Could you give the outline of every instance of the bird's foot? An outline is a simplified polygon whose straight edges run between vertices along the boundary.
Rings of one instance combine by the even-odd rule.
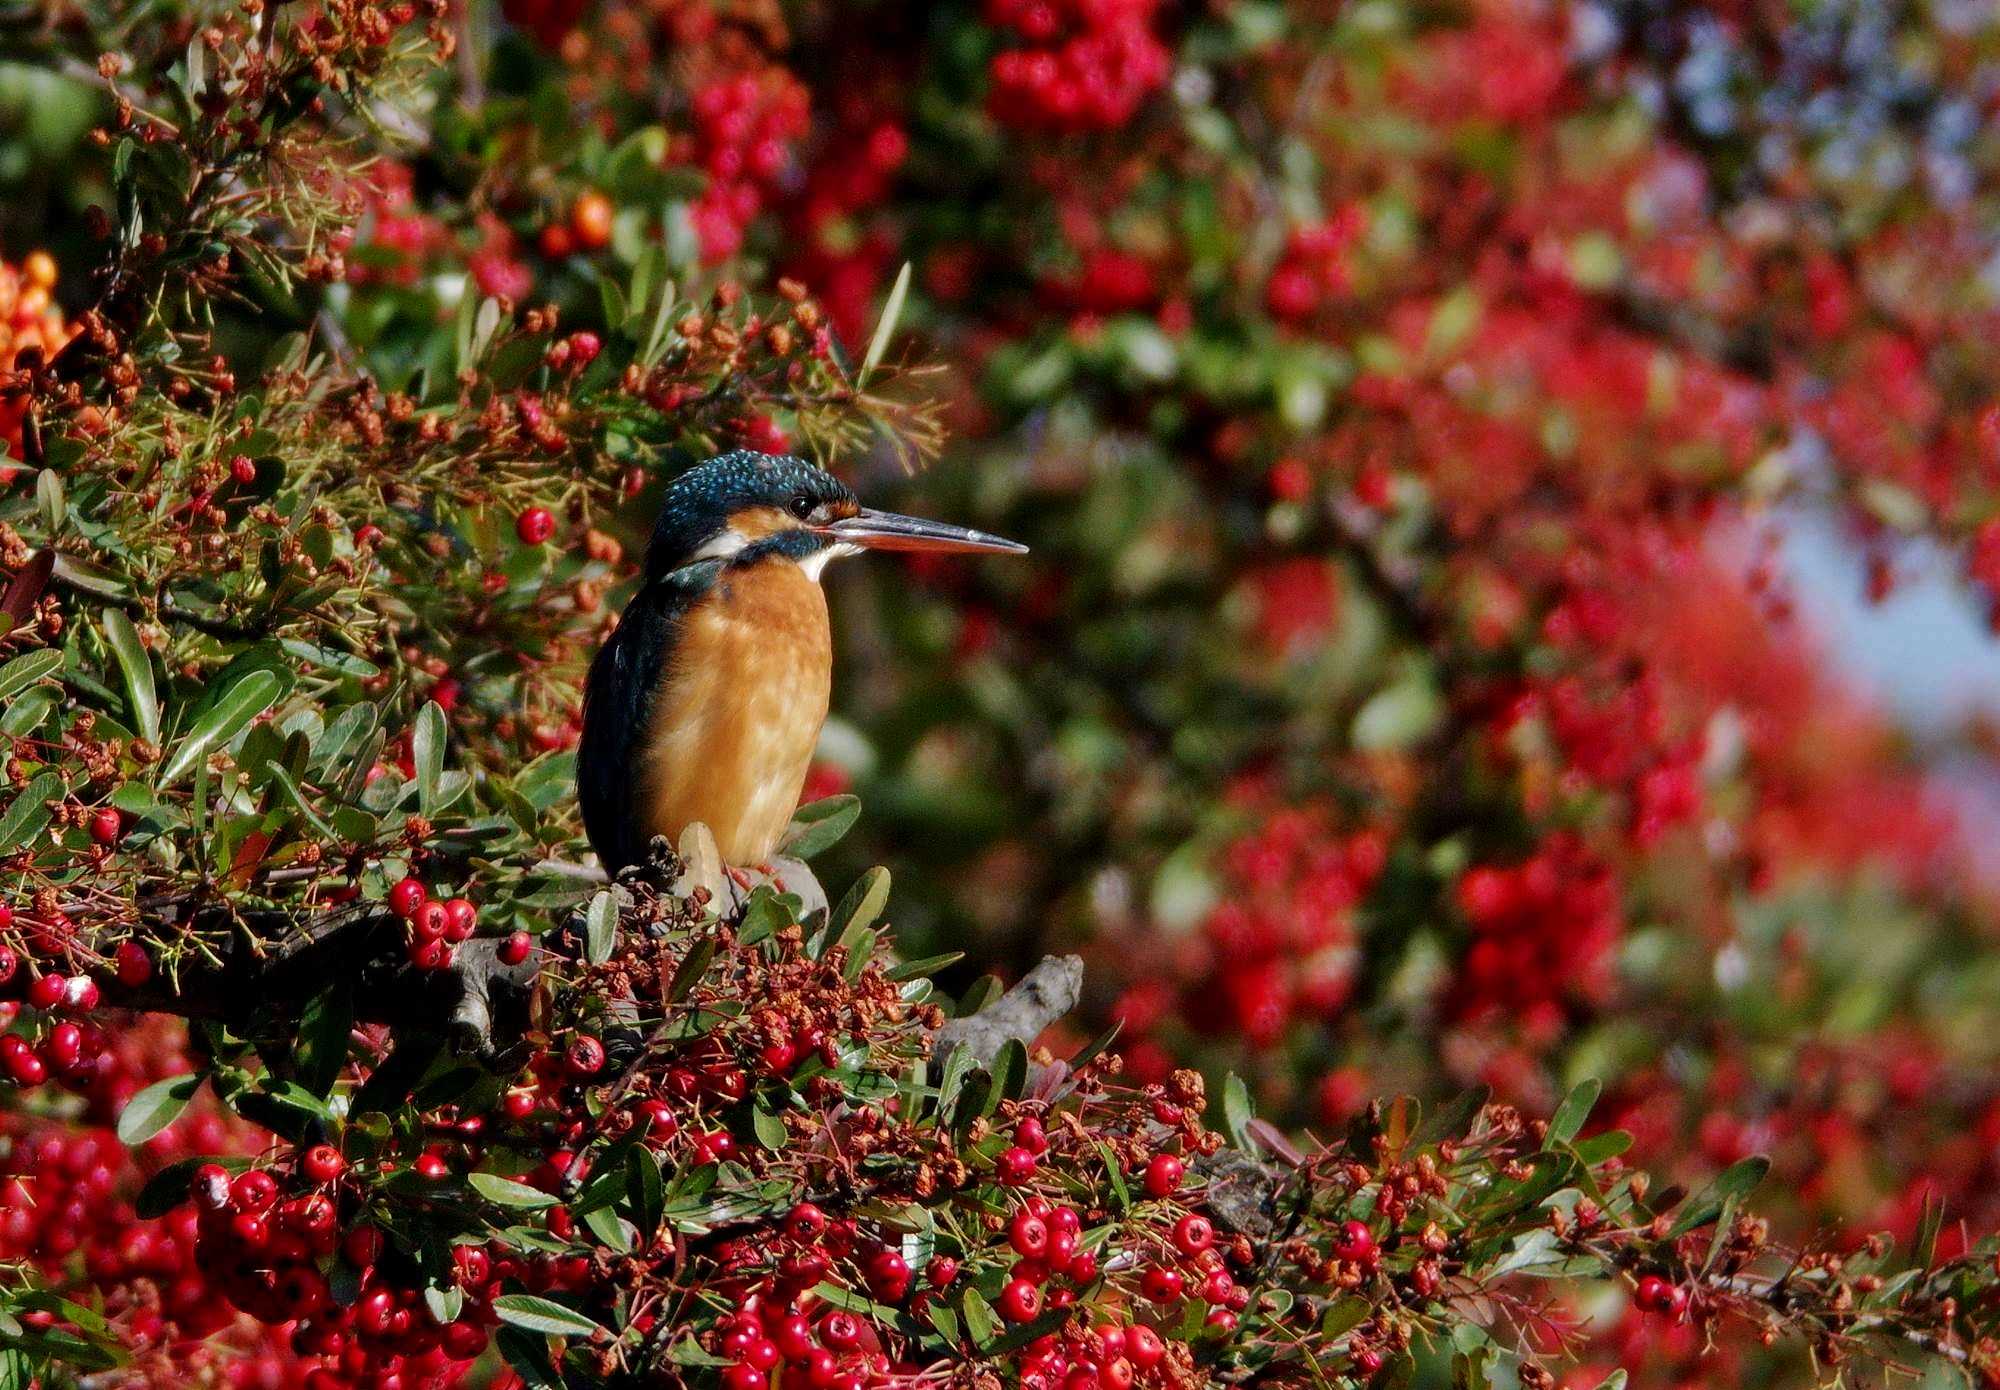
[[[746,894],[755,886],[757,879],[756,871],[735,866],[725,866],[725,872],[732,881]]]

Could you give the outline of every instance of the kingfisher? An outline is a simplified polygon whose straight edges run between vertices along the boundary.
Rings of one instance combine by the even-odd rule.
[[[826,470],[800,458],[737,450],[696,466],[669,483],[646,555],[641,583],[591,667],[586,683],[577,768],[579,799],[588,839],[609,874],[644,860],[654,835],[674,841],[694,821],[709,826],[724,864],[746,869],[768,864],[793,816],[829,705],[833,656],[828,611],[820,581],[828,562],[868,550],[1020,554],[1027,547],[979,531],[862,507],[848,487]]]

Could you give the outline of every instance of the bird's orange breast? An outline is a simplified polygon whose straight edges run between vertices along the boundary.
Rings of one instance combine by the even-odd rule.
[[[684,614],[669,666],[651,704],[639,775],[638,813],[648,820],[644,833],[676,839],[695,820],[710,826],[725,863],[754,866],[769,859],[794,812],[829,705],[832,654],[827,608],[821,588],[788,558],[776,556],[722,574],[713,589]]]

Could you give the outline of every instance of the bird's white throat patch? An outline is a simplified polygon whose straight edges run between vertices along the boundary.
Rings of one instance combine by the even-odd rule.
[[[798,562],[800,569],[815,583],[820,582],[825,567],[831,560],[861,553],[862,547],[843,541],[835,541],[814,552]]]
[[[725,527],[690,556],[688,563],[732,558],[753,542],[764,537],[748,535],[731,527]],[[862,553],[863,548],[847,541],[833,541],[796,562],[805,575],[815,583],[820,583],[825,566],[832,560]]]

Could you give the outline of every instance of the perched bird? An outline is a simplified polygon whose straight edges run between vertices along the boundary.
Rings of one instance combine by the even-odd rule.
[[[795,810],[830,700],[832,652],[827,606],[819,581],[830,560],[870,549],[946,552],[1023,553],[1026,547],[969,529],[863,508],[841,480],[802,459],[746,452],[725,453],[670,482],[648,550],[642,583],[591,668],[586,686],[577,772],[582,813],[589,840],[608,872],[642,860],[654,835],[676,841],[684,827],[698,820],[711,828],[724,863],[747,868],[768,863]]]

